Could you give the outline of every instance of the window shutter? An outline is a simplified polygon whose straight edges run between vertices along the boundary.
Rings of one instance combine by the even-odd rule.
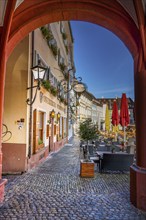
[[[54,137],[56,134],[56,123],[54,126]]]
[[[49,132],[50,126],[48,125],[50,124],[46,125],[46,138],[49,138]]]
[[[39,135],[39,125],[38,116],[38,112],[35,108],[33,115],[33,153],[36,153],[38,149],[38,145]]]
[[[62,138],[64,138],[64,118],[62,116]]]

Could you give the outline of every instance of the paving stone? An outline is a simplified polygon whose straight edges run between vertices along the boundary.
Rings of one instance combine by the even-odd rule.
[[[0,219],[11,220],[15,219],[20,220],[49,220],[92,220],[146,220],[146,213],[137,209],[130,203],[129,194],[129,173],[109,173],[101,174],[97,172],[97,166],[95,166],[95,178],[82,178],[79,176],[80,170],[80,158],[81,158],[78,139],[72,139],[72,145],[65,145],[60,151],[49,156],[45,162],[29,172],[19,176],[14,175],[8,176],[8,182],[6,189],[5,201],[0,207]]]

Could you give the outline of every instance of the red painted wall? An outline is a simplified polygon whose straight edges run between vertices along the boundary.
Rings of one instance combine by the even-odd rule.
[[[7,143],[3,143],[2,146],[3,157],[3,161],[2,172],[5,173],[20,173],[26,171],[27,158],[26,157],[26,145],[24,144],[19,144],[13,143],[15,144]]]

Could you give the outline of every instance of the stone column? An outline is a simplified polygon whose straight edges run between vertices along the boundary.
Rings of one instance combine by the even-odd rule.
[[[133,204],[138,208],[143,210],[146,211],[146,69],[143,62],[141,65],[140,71],[135,73],[135,106],[136,126],[136,164],[130,167],[130,199]]]
[[[6,65],[5,54],[2,58],[1,56],[0,65],[0,202],[2,202],[4,198],[4,191],[5,185],[7,181],[8,180],[2,179],[2,127],[3,115],[4,99],[4,89],[5,77],[5,73]]]
[[[2,179],[2,128],[3,118],[4,100],[4,90],[5,84],[6,66],[7,59],[6,56],[7,48],[7,44],[11,26],[13,15],[15,8],[16,2],[17,0],[6,1],[6,9],[4,19],[3,26],[0,33],[0,202],[2,202],[4,198],[4,188],[7,181],[8,180]]]

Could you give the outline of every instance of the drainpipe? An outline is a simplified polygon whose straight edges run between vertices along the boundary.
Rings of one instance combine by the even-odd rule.
[[[28,154],[28,158],[31,158],[32,152],[32,127],[33,111],[33,105],[30,105],[29,121],[29,143]],[[32,37],[31,35],[32,39],[32,45],[31,52],[32,50],[31,61],[31,66],[33,66],[34,62],[34,31],[32,31]],[[33,86],[33,75],[31,72],[30,87],[32,88]],[[34,89],[30,89],[30,100],[34,99],[33,98],[33,90]]]

